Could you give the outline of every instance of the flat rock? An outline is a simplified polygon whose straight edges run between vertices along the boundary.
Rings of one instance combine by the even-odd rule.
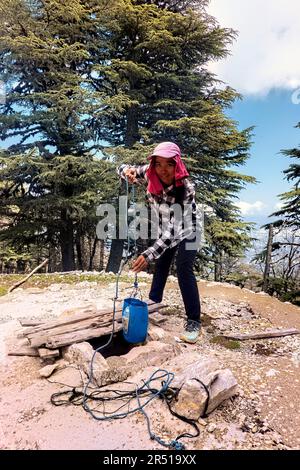
[[[69,365],[71,366],[66,367],[63,369],[57,371],[52,375],[51,380],[53,383],[57,382],[61,384],[63,384],[67,387],[75,388],[77,387],[82,388],[86,382],[87,378],[86,375],[75,366]]]
[[[180,353],[180,348],[176,345],[167,344],[155,341],[152,341],[145,345],[133,348],[128,354],[119,357],[115,356],[106,359],[110,369],[97,372],[96,370],[94,373],[94,378],[99,387],[101,386],[124,381],[130,376],[150,366],[155,366],[159,368],[169,357]]]
[[[59,367],[58,364],[54,364],[52,365],[48,365],[39,370],[39,375],[44,378],[50,377],[55,370]]]
[[[157,341],[152,341],[143,346],[133,348],[130,352],[123,356],[126,360],[128,365],[129,365],[136,371],[142,368],[150,366],[160,366],[171,357],[177,356],[181,352],[181,348],[176,344],[167,344]]]

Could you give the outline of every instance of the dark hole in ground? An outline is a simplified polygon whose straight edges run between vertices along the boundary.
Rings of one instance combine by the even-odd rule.
[[[120,332],[115,333],[109,345],[99,351],[102,355],[105,358],[113,356],[120,356],[126,354],[137,345],[130,344],[124,339],[122,331],[118,331]],[[92,338],[89,342],[95,350],[104,345],[109,341],[110,335],[106,335],[99,338]]]

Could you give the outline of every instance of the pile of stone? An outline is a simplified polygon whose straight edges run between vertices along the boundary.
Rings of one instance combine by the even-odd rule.
[[[170,387],[179,390],[172,407],[177,414],[196,421],[205,414],[209,414],[222,403],[238,393],[238,384],[230,369],[222,369],[214,357],[204,357],[196,352],[187,352],[168,334],[161,328],[151,325],[149,329],[149,341],[144,345],[135,347],[126,354],[121,356],[113,356],[104,358],[100,352],[96,353],[88,342],[74,344],[63,349],[63,359],[52,365],[43,367],[40,371],[41,377],[48,377],[55,372],[54,381],[71,383],[75,387],[81,387],[80,381],[86,382],[91,370],[91,363],[93,359],[93,372],[92,383],[96,386],[100,387],[125,381],[130,377],[130,382],[143,381],[150,377],[156,369],[163,369],[175,374]],[[82,372],[78,383],[78,370]]]
[[[144,380],[156,369],[164,368],[175,374],[175,378],[172,384],[178,391],[174,408],[177,413],[193,420],[199,419],[205,412],[210,413],[222,403],[237,393],[237,381],[229,369],[221,369],[215,359],[208,356],[204,358],[195,351],[186,353],[186,349],[182,346],[176,337],[158,326],[167,318],[160,310],[167,306],[149,301],[149,325],[147,343],[132,348],[127,354],[105,357],[99,352],[95,352],[89,340],[109,335],[112,331],[113,314],[112,310],[99,310],[93,305],[83,308],[72,309],[64,312],[60,318],[45,323],[32,325],[23,322],[23,330],[17,335],[23,342],[22,347],[17,347],[8,354],[40,356],[47,365],[40,370],[40,376],[46,378],[54,373],[54,380],[63,383],[70,383],[74,386],[80,386],[81,381],[85,382],[89,376],[91,360],[93,359],[93,374],[92,381],[95,386],[102,387],[116,383],[123,382],[139,373]],[[122,306],[119,302],[116,307],[114,319],[114,332],[122,331]]]

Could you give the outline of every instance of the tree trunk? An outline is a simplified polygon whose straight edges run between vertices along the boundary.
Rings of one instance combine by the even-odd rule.
[[[119,270],[121,262],[123,251],[124,240],[120,239],[113,239],[112,242],[111,246],[110,253],[106,269],[106,272],[110,272],[117,273]]]
[[[269,278],[271,261],[272,254],[273,234],[273,224],[270,224],[269,231],[269,233],[267,247],[266,261],[264,273],[263,284],[263,291],[266,292],[268,291]]]
[[[216,252],[216,256],[214,264],[214,281],[217,282],[221,282],[221,277],[222,259],[221,254],[220,252]]]
[[[56,272],[57,270],[57,266],[60,265],[60,259],[58,247],[53,243],[51,242],[49,243],[48,256],[49,261],[48,266],[48,271],[49,273]]]
[[[66,209],[62,209],[61,214],[61,218],[62,226],[60,230],[60,243],[62,259],[62,271],[72,271],[75,269],[74,256],[74,231],[73,224],[72,220],[68,217]]]
[[[81,240],[81,231],[78,229],[76,233],[76,249],[78,265],[78,269],[82,271],[83,271],[82,253]]]
[[[99,263],[99,271],[102,271],[104,268],[104,242],[105,244],[104,240],[99,240],[100,244],[100,248]]]
[[[89,271],[92,271],[93,267],[93,262],[96,250],[98,240],[97,236],[94,240],[92,250],[89,261]]]
[[[125,142],[124,140],[125,146],[126,147],[132,147],[140,138],[139,134],[138,121],[138,106],[136,105],[132,105],[127,111],[126,115],[127,119],[126,127]]]

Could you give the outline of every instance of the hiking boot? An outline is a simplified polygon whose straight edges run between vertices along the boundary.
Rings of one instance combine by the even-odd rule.
[[[180,339],[185,342],[189,343],[193,343],[197,342],[198,339],[200,334],[200,330],[201,326],[199,322],[191,320],[188,320],[184,328],[184,332],[180,335]]]

